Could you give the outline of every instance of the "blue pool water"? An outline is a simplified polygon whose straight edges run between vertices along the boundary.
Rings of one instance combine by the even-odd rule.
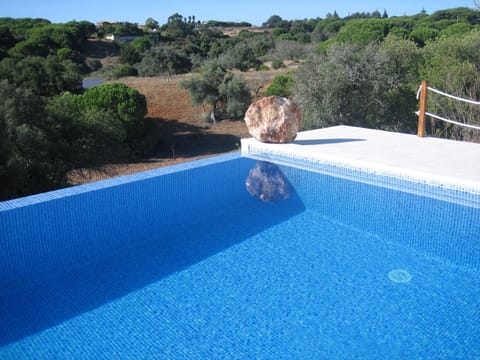
[[[399,190],[306,170],[240,157],[234,154],[22,199],[0,203],[0,359],[74,359],[228,358],[233,359],[260,358],[371,358],[375,359],[436,358],[480,358],[480,210],[478,204],[461,198],[445,200],[413,194],[404,183]]]

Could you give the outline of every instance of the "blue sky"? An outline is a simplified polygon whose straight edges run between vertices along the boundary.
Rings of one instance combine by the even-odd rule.
[[[36,17],[49,19],[53,22],[66,22],[72,20],[87,20],[93,22],[104,20],[128,21],[143,24],[147,18],[152,17],[161,24],[166,23],[168,16],[177,12],[184,16],[195,15],[197,20],[208,21],[206,20],[246,21],[259,26],[272,15],[278,15],[287,20],[322,17],[327,13],[336,10],[339,15],[343,17],[355,12],[371,12],[377,10],[381,12],[385,9],[390,16],[401,15],[414,15],[424,9],[430,14],[437,10],[459,7],[473,7],[473,0],[403,0],[379,1],[373,0],[367,1],[349,0],[326,1],[318,0],[240,0],[236,1],[202,0],[179,0],[173,1],[151,0],[80,0],[1,0],[0,17]]]

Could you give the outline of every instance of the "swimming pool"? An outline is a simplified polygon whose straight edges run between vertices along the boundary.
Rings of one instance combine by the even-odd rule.
[[[480,210],[477,202],[456,192],[451,198],[433,196],[435,188],[420,196],[426,185],[369,183],[353,175],[312,171],[232,154],[7,202],[0,203],[0,358],[179,358],[475,358],[480,356]]]

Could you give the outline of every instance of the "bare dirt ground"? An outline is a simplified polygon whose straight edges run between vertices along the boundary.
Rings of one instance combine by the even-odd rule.
[[[125,78],[118,80],[136,89],[146,96],[148,109],[147,118],[155,124],[157,143],[154,153],[149,157],[133,163],[115,164],[107,165],[99,169],[80,169],[73,171],[69,174],[69,183],[74,184],[85,183],[138,172],[233,151],[240,150],[240,139],[250,136],[243,119],[222,119],[215,124],[205,119],[205,114],[209,114],[210,106],[193,107],[191,103],[189,92],[180,87],[180,82],[191,74],[170,77],[141,78],[137,77]],[[286,72],[285,68],[280,70],[260,71],[239,73],[246,81],[252,92],[252,101],[261,96],[276,75]]]
[[[241,31],[243,30],[251,32],[260,33],[267,32],[271,32],[271,28],[261,27],[228,27],[224,28],[220,28],[223,34],[227,36],[232,37],[238,36]]]

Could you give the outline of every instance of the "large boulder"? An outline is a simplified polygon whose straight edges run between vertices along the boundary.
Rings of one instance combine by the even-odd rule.
[[[298,106],[288,99],[276,96],[270,96],[261,99],[251,104],[248,109],[245,115],[245,121],[250,134],[257,140],[261,142],[276,143],[286,143],[294,140],[302,125],[302,115]]]

